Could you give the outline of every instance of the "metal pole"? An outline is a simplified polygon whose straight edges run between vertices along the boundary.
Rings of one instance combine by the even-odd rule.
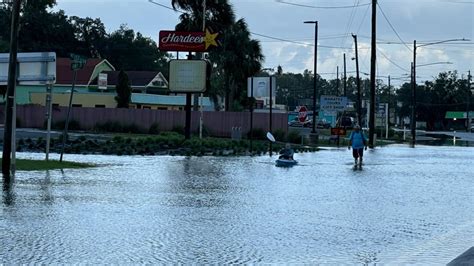
[[[371,48],[371,58],[370,81],[370,107],[371,111],[369,115],[369,147],[374,149],[375,119],[375,113],[376,109],[375,104],[376,80],[376,8],[377,0],[372,0],[372,25]]]
[[[253,94],[253,77],[251,77],[251,99],[250,116],[250,149],[251,155],[253,152],[253,113],[254,109]]]
[[[46,104],[47,112],[46,111],[47,122],[47,129],[46,148],[46,161],[50,160],[49,159],[50,144],[51,134],[52,111],[52,91],[53,87],[52,85],[48,85],[47,89],[48,93],[46,97],[47,106]]]
[[[199,138],[202,139],[203,118],[203,108],[202,104],[203,98],[203,93],[201,93],[200,96],[200,111],[199,130]],[[202,31],[205,32],[205,28],[206,16],[205,17],[206,11],[206,0],[203,0],[203,20]],[[202,56],[202,60],[206,59],[205,58],[205,54],[203,51]]]
[[[339,96],[340,95],[339,88],[339,66],[337,66],[336,75],[336,96]]]
[[[390,122],[390,109],[391,93],[391,79],[389,74],[388,76],[388,105],[387,109],[388,115],[388,125]]]
[[[414,40],[413,54],[412,73],[412,102],[411,123],[411,128],[412,140],[411,145],[414,149],[416,142],[416,91],[416,47],[416,40]]]
[[[269,131],[272,132],[272,97],[273,91],[272,86],[273,88],[272,79],[273,79],[272,75],[270,75],[270,79],[269,83],[270,87],[269,91],[270,93],[270,99],[269,103],[270,107],[269,112]],[[271,141],[269,142],[270,146],[270,156],[272,156],[272,143]]]
[[[352,35],[354,39],[355,45],[355,50],[356,70],[356,77],[357,85],[358,97],[357,95],[358,101],[357,111],[358,115],[358,123],[362,128],[362,115],[361,104],[362,106],[361,97],[361,89],[360,84],[359,69],[358,54],[357,35]]]
[[[60,157],[60,163],[61,161],[62,163],[65,146],[66,141],[68,132],[68,126],[70,119],[70,115],[72,107],[73,96],[75,88],[75,86],[77,75],[77,70],[74,70],[73,73],[73,82],[70,96],[68,110],[66,119],[65,126],[63,134],[62,145]]]
[[[467,78],[468,86],[468,94],[467,111],[467,115],[466,113],[467,121],[467,132],[470,132],[471,124],[470,112],[470,108],[471,90],[471,78],[470,69],[468,72],[468,80]]]
[[[13,113],[14,95],[17,79],[17,59],[18,43],[19,21],[19,16],[21,0],[14,0],[12,10],[10,45],[10,50],[8,74],[7,98],[5,106],[5,117],[4,138],[2,160],[2,171],[4,178],[4,183],[6,184],[10,183],[10,170],[12,146],[12,127]]]
[[[343,58],[344,56],[344,84],[343,82],[344,88],[344,92],[343,96],[346,97],[347,95],[346,96],[347,91],[346,93],[347,86],[346,81],[347,83],[346,70],[346,55],[345,52]]]
[[[316,129],[317,117],[316,107],[317,101],[317,56],[318,36],[318,21],[315,21],[315,39],[314,58],[314,85],[313,92],[313,118],[312,129],[312,133],[316,133]]]

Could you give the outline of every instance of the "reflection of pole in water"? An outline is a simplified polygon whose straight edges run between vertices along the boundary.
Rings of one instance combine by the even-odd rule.
[[[13,192],[13,186],[12,182],[8,181],[10,182],[3,182],[3,202],[6,206],[10,206],[14,205],[15,197],[14,193]],[[5,178],[4,179],[5,181]]]
[[[42,200],[47,203],[51,203],[53,201],[53,197],[51,191],[51,187],[52,183],[51,182],[51,177],[49,169],[48,171],[47,169],[44,180],[40,183],[41,190],[42,192]]]

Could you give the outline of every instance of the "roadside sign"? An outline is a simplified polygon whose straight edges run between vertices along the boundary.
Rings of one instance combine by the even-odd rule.
[[[108,75],[105,73],[100,73],[98,77],[98,89],[101,90],[107,90],[108,82]]]
[[[305,122],[307,118],[307,108],[305,106],[301,106],[299,110],[298,111],[298,120],[301,122]]]
[[[208,50],[212,46],[218,46],[217,39],[218,33],[212,33],[207,30],[204,32],[191,32],[169,31],[159,31],[159,49],[162,51],[175,51],[204,52]]]
[[[266,97],[270,97],[270,77],[249,77],[247,80],[247,97],[251,97],[252,95],[252,87],[253,89],[253,97],[255,98]],[[272,77],[272,97],[275,97],[277,88],[276,85],[277,84],[275,75]],[[252,81],[253,83],[253,88],[252,85]]]
[[[347,133],[345,128],[331,128],[331,135],[345,136],[346,134]]]
[[[170,69],[169,90],[172,92],[204,92],[206,89],[206,84],[207,62],[203,60],[171,60],[169,66],[170,64]]]
[[[18,85],[39,85],[52,84],[56,83],[56,53],[52,52],[34,52],[32,53],[18,53],[17,58],[18,65],[17,78]],[[8,77],[9,57],[9,53],[0,53],[0,85],[7,85]]]
[[[70,54],[70,58],[72,62],[71,63],[71,70],[76,70],[83,69],[87,61],[87,58],[83,56],[75,54]]]
[[[347,97],[327,96],[324,95],[320,97],[320,107],[321,111],[328,112],[336,112],[343,111],[346,109],[348,100],[347,101]]]

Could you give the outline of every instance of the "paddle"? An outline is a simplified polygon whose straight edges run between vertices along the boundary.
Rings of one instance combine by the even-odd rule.
[[[274,143],[276,142],[276,141],[273,135],[269,132],[267,132],[266,136],[268,139],[270,141]]]

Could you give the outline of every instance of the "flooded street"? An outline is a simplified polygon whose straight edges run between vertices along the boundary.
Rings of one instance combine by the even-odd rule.
[[[353,171],[351,152],[346,149],[331,149],[313,153],[295,154],[300,164],[292,168],[279,168],[274,166],[275,157],[162,157],[74,155],[65,155],[65,160],[98,163],[100,167],[92,169],[17,173],[14,185],[11,189],[4,189],[0,209],[0,263],[13,264],[71,264],[180,263],[217,264],[240,263],[342,263],[355,264],[360,263],[403,264],[412,263],[445,265],[474,244],[474,151],[472,147],[445,147],[419,146],[414,149],[404,145],[393,145],[366,152],[364,170]],[[17,157],[42,159],[45,155],[20,153]]]

